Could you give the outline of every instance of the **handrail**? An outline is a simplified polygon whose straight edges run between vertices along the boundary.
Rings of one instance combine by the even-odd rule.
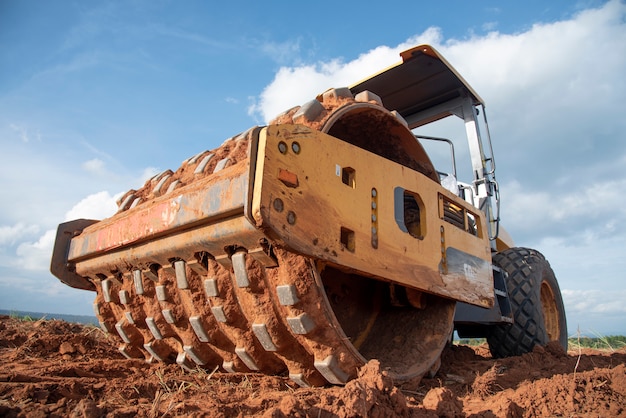
[[[454,144],[452,140],[446,138],[420,135],[414,135],[416,139],[420,139],[438,141],[445,142],[449,144],[451,149],[451,156],[453,172],[454,177],[457,178],[456,160],[455,155]]]

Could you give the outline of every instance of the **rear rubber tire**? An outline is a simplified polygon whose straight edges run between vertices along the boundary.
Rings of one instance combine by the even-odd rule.
[[[496,254],[493,258],[493,263],[503,269],[508,275],[506,282],[509,297],[514,318],[514,324],[499,325],[492,327],[487,339],[492,355],[497,358],[513,356],[531,352],[536,345],[544,346],[553,341],[557,341],[563,349],[567,351],[567,330],[564,306],[560,290],[553,271],[544,256],[540,253],[534,250],[526,248],[511,248]]]

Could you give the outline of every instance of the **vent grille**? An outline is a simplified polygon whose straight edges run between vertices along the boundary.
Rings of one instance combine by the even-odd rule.
[[[445,195],[439,195],[440,207],[440,218],[454,226],[474,236],[479,236],[480,229],[477,224],[478,216],[444,196]]]

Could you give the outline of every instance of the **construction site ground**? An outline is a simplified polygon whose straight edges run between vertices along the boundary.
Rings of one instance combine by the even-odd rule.
[[[0,417],[154,417],[187,416],[236,417],[251,416],[274,417],[519,417],[553,416],[574,417],[609,417],[626,416],[626,349],[606,350],[575,349],[566,353],[557,346],[539,347],[529,354],[508,359],[492,359],[486,346],[453,345],[445,350],[440,370],[434,377],[402,384],[392,382],[374,359],[360,370],[359,377],[345,385],[316,388],[300,388],[285,376],[267,376],[256,374],[229,374],[216,370],[183,371],[179,366],[125,359],[117,350],[116,341],[97,328],[53,320],[28,321],[0,315]]]

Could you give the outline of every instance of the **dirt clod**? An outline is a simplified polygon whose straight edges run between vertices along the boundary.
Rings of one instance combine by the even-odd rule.
[[[610,352],[585,350],[566,353],[558,347],[550,345],[519,357],[492,360],[485,347],[451,346],[444,353],[440,370],[434,377],[422,379],[419,383],[392,381],[376,360],[372,360],[360,369],[357,377],[342,387],[300,388],[286,377],[238,373],[232,374],[202,370],[184,371],[178,366],[124,359],[117,349],[117,341],[97,329],[58,321],[25,321],[0,315],[0,417],[162,417],[183,416],[242,417],[246,416],[279,417],[514,417],[559,416],[585,417],[626,416],[626,349]]]
[[[428,410],[432,410],[440,417],[448,417],[450,418],[462,416],[463,404],[454,394],[451,390],[443,387],[440,387],[432,389],[427,393],[422,402],[423,406]]]
[[[59,348],[59,353],[63,355],[64,354],[71,354],[76,352],[76,350],[73,345],[67,342],[62,342]]]
[[[71,413],[70,418],[96,418],[100,416],[101,412],[94,401],[89,399],[81,399]]]

